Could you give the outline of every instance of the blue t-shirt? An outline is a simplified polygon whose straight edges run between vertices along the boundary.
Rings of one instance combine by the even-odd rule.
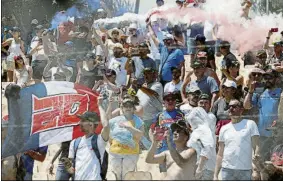
[[[171,124],[176,122],[177,120],[184,119],[184,114],[179,110],[175,109],[175,110],[168,112],[170,111],[164,111],[160,113],[156,116],[155,122],[152,124],[155,124],[155,126],[161,126],[165,127],[170,128]],[[161,146],[158,148],[157,152],[158,154],[164,151],[168,150],[168,148],[167,143],[165,138],[162,142]],[[173,140],[173,134],[174,133],[170,132],[170,139],[172,144],[174,143]]]
[[[33,174],[34,160],[35,159],[33,159],[28,155],[22,155],[21,158],[23,162],[24,167],[28,173]],[[35,150],[33,150],[42,154],[46,154],[48,149],[48,146],[43,146],[45,147],[41,147]]]
[[[159,50],[161,57],[161,61],[159,69],[159,75],[161,72],[161,77],[163,81],[167,81],[168,82],[172,81],[172,77],[171,68],[174,67],[179,67],[182,62],[184,62],[184,56],[183,52],[179,49],[176,49],[172,50],[169,52],[167,47],[162,43],[160,43],[159,46]]]
[[[202,93],[208,94],[211,98],[212,94],[212,93],[220,91],[219,90],[219,88],[216,81],[215,80],[215,79],[209,76],[205,76],[199,81],[195,80],[191,81],[190,87],[191,85],[195,85],[199,87]]]
[[[259,118],[258,127],[260,135],[261,136],[269,137],[273,136],[271,131],[267,131],[266,128],[270,127],[272,124],[272,122],[278,119],[278,110],[280,99],[280,97],[282,90],[281,88],[277,88],[273,90],[266,89],[261,95],[260,95],[256,93],[253,94],[252,101],[252,105],[258,108],[259,110]]]

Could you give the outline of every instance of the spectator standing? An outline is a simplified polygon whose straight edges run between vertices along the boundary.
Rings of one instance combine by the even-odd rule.
[[[56,181],[70,181],[68,180],[72,177],[71,176],[67,171],[65,167],[62,159],[64,158],[68,158],[69,151],[70,141],[66,142],[61,143],[60,149],[57,151],[49,165],[48,171],[49,169],[49,174],[54,175],[53,171],[54,165],[55,160],[57,159],[59,155],[60,155],[55,178]]]
[[[186,115],[189,114],[192,109],[192,108],[197,107],[199,99],[200,94],[201,96],[201,91],[199,87],[197,86],[190,86],[187,90],[187,96],[186,100],[187,99],[186,103],[180,106],[180,110]]]
[[[30,150],[25,152],[24,153],[21,157],[20,160],[23,162],[23,166],[25,171],[25,175],[23,180],[26,181],[32,181],[33,172],[34,164],[34,160],[36,160],[42,162],[45,160],[46,155],[48,148],[46,145],[45,147],[41,147],[34,150]]]
[[[197,79],[192,81],[191,80],[190,86],[195,85],[199,87],[202,93],[208,94],[212,99],[211,103],[213,104],[218,98],[219,92],[219,88],[214,78],[205,75],[205,68],[203,63],[196,61],[191,65],[192,69],[193,67],[194,73]]]
[[[145,136],[149,138],[149,132],[150,126],[152,123],[156,115],[163,110],[162,104],[163,92],[163,88],[161,84],[162,83],[157,82],[156,79],[157,75],[157,71],[155,69],[151,68],[145,68],[143,72],[145,81],[145,84],[142,86],[146,88],[146,90],[140,88],[137,93],[137,97],[138,97],[140,101],[140,105],[142,106],[144,110],[142,119],[143,119],[145,131]],[[148,89],[150,89],[151,92],[152,90],[154,94],[147,93]]]
[[[132,25],[131,23],[128,29],[129,35],[129,37],[128,37],[126,42],[131,45],[135,47],[137,46],[144,41],[143,39],[143,35],[142,37],[141,32],[138,31],[138,27],[136,23],[132,23]]]
[[[222,61],[221,62],[221,70],[222,72],[225,71],[227,72],[229,67],[231,67],[232,61],[237,61],[237,59],[235,55],[231,53],[230,48],[230,43],[227,41],[221,41],[219,45],[219,49],[220,53],[224,56]],[[222,78],[225,78],[225,74],[222,74]]]
[[[150,149],[146,157],[146,162],[152,164],[166,164],[166,172],[167,170],[166,176],[164,176],[162,180],[195,180],[194,173],[196,166],[196,151],[192,148],[187,147],[186,144],[190,137],[189,130],[184,120],[180,120],[171,125],[168,129],[165,134],[165,139],[168,145],[169,150],[156,154],[158,147],[158,143],[160,142],[160,138],[157,136],[161,134],[155,130],[153,134],[153,141]],[[172,144],[171,134],[169,133],[173,133],[173,142]]]
[[[134,114],[134,110],[135,106],[133,101],[129,98],[125,98],[122,102],[121,109],[124,114],[109,120],[110,128],[110,138],[109,161],[109,165],[110,169],[108,170],[114,173],[116,177],[116,180],[123,180],[127,172],[135,170],[139,156],[140,149],[139,147],[139,143],[143,135],[144,128],[143,121],[138,117]]]
[[[116,83],[118,87],[123,86],[121,85],[126,85],[127,77],[127,72],[125,66],[126,66],[127,58],[123,56],[124,49],[122,45],[119,43],[115,43],[117,44],[113,45],[113,56],[115,56],[111,58],[108,65],[108,69],[111,69],[115,71],[116,73]]]
[[[9,54],[6,60],[7,60],[7,80],[8,82],[12,82],[13,81],[13,77],[15,66],[15,62],[14,57],[17,56],[21,55],[24,56],[24,42],[21,40],[20,35],[21,30],[17,27],[13,27],[12,30],[12,38],[8,39],[0,45],[3,47],[9,46],[8,53],[9,51]],[[26,65],[29,65],[27,62]]]
[[[86,111],[83,115],[77,116],[81,119],[80,122],[80,126],[81,130],[84,134],[84,136],[76,139],[71,142],[69,150],[69,156],[74,162],[72,168],[67,170],[73,173],[74,177],[74,180],[102,180],[103,176],[101,176],[102,170],[101,170],[103,163],[105,159],[105,152],[106,143],[109,138],[109,133],[110,129],[106,114],[101,105],[102,103],[102,99],[101,95],[98,99],[98,105],[100,113],[101,121],[103,128],[100,135],[95,134],[95,130],[99,124],[100,117],[96,114],[98,113]],[[99,152],[100,156],[99,160],[98,156],[95,152]],[[94,142],[96,142],[96,147],[95,147]]]
[[[39,82],[42,80],[43,72],[44,69],[47,64],[47,60],[48,58],[45,54],[43,44],[42,36],[44,29],[45,28],[41,25],[37,25],[35,31],[36,31],[36,35],[33,37],[31,41],[29,54],[32,55],[31,65],[34,73],[33,78],[36,81],[34,82]]]
[[[216,116],[217,120],[217,124],[216,135],[218,135],[222,126],[225,125],[231,121],[230,119],[229,112],[229,102],[234,99],[236,98],[235,95],[237,87],[235,82],[228,80],[226,80],[222,87],[223,93],[222,91],[223,97],[221,97],[214,103],[211,112]]]
[[[32,71],[30,67],[25,65],[23,58],[20,56],[15,56],[15,68],[13,80],[16,84],[23,88],[23,87],[28,86],[28,84],[31,79]]]
[[[222,180],[251,180],[251,171],[252,167],[253,153],[256,158],[260,158],[259,149],[259,132],[257,126],[254,121],[242,118],[242,114],[244,109],[243,105],[240,101],[236,100],[231,100],[229,104],[229,114],[231,118],[232,122],[226,125],[221,128],[219,138],[219,147],[214,175],[214,180],[217,180],[221,168],[222,176]]]
[[[164,86],[164,85],[172,80],[171,68],[174,67],[181,67],[182,69],[181,79],[184,75],[184,57],[183,52],[179,49],[175,49],[174,46],[174,36],[168,33],[164,33],[163,42],[161,44],[155,35],[151,25],[149,27],[150,34],[155,44],[155,45],[159,47],[160,54],[161,56],[161,60],[159,68],[160,83]]]
[[[164,92],[180,92],[181,88],[181,87],[183,83],[180,79],[181,75],[181,69],[176,67],[172,67],[171,69],[172,75],[172,81],[166,84],[164,88]]]
[[[275,70],[269,69],[263,76],[265,83],[265,89],[263,93],[259,94],[255,93],[256,81],[252,82],[250,86],[249,91],[245,98],[244,103],[244,107],[247,109],[251,109],[253,106],[259,110],[259,118],[258,127],[260,135],[260,153],[264,160],[268,160],[268,157],[270,157],[270,149],[273,144],[272,131],[265,130],[271,126],[274,121],[278,119],[278,108],[280,100],[280,96],[282,92],[282,88],[279,88],[275,85],[278,81],[278,74]]]

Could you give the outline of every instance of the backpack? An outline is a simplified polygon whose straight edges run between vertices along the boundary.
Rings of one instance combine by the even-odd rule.
[[[101,157],[100,153],[98,149],[97,141],[98,135],[93,135],[91,140],[92,148],[95,154],[99,161],[101,169],[101,173],[100,173],[102,180],[106,181],[106,175],[108,168],[108,155],[107,151],[104,152],[103,161],[101,161]],[[81,137],[75,139],[74,144],[74,154],[73,165],[75,169],[75,163],[76,155],[79,144],[81,140]]]

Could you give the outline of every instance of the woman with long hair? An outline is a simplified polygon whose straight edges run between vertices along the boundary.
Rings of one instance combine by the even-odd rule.
[[[24,59],[20,56],[16,56],[14,57],[15,63],[15,68],[14,72],[13,81],[14,82],[18,85],[22,87],[28,86],[27,85],[31,79],[32,72],[31,68],[26,66],[25,63]]]
[[[23,52],[25,51],[24,48],[24,42],[21,40],[20,35],[20,29],[17,27],[13,27],[12,30],[12,35],[13,37],[8,39],[4,42],[1,44],[1,48],[8,46],[9,46],[8,53],[9,51],[9,55],[7,58],[7,80],[8,82],[12,82],[13,81],[13,77],[15,66],[15,62],[14,57],[17,56],[22,55],[23,58],[24,56]],[[27,63],[26,63],[27,65],[29,64]]]

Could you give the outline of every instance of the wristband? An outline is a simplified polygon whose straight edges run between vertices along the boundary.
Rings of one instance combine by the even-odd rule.
[[[266,39],[270,39],[270,37],[266,37]]]

